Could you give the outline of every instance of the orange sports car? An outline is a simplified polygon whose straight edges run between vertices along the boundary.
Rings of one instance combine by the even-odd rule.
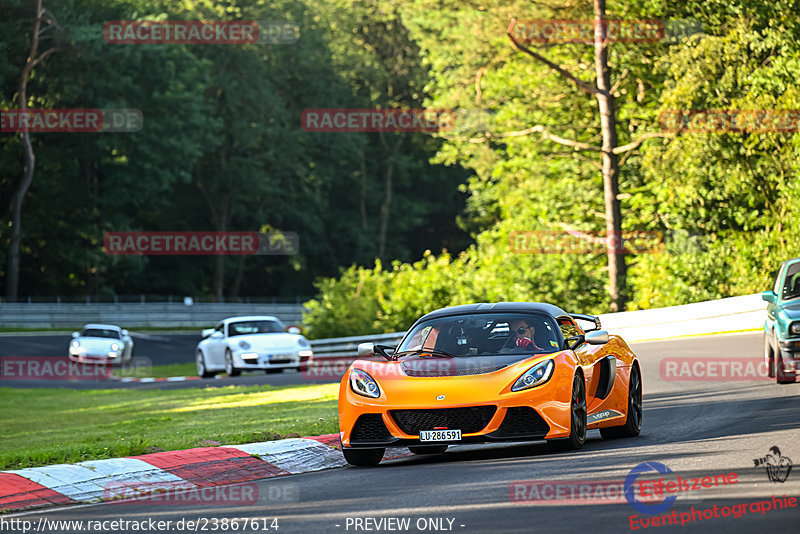
[[[416,321],[396,347],[363,343],[358,346],[358,357],[344,375],[339,388],[339,420],[343,453],[347,462],[354,465],[378,465],[388,446],[407,446],[415,454],[440,454],[451,444],[482,442],[546,440],[556,450],[581,449],[589,429],[600,429],[603,438],[637,436],[642,425],[642,380],[637,358],[622,338],[602,332],[597,316],[570,314],[551,304],[506,302],[455,306],[428,313]],[[592,328],[582,329],[575,320],[590,322]]]

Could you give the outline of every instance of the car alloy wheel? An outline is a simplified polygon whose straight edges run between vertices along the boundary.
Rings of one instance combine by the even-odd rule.
[[[570,433],[569,437],[560,439],[549,440],[548,443],[553,450],[557,451],[576,450],[582,448],[585,442],[587,429],[587,408],[584,379],[579,373],[576,373],[573,379],[570,406]]]
[[[601,436],[605,439],[609,439],[625,437],[633,437],[639,435],[641,430],[643,414],[642,393],[642,386],[641,375],[638,367],[634,366],[631,371],[628,394],[628,405],[627,416],[625,424],[620,426],[600,428]]]
[[[239,376],[241,371],[235,367],[231,351],[228,348],[225,353],[225,370],[228,375],[232,377]]]

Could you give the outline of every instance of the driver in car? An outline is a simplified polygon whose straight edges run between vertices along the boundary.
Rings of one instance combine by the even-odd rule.
[[[515,336],[514,342],[514,346],[528,350],[543,350],[542,348],[538,347],[534,341],[535,328],[525,320],[521,319],[517,320],[514,320],[509,324],[511,335]]]

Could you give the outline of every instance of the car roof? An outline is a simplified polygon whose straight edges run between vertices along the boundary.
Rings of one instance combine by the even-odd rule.
[[[478,303],[454,306],[440,309],[429,313],[417,320],[414,324],[433,318],[474,313],[482,313],[503,312],[542,313],[550,315],[554,317],[568,315],[564,310],[552,304],[535,302],[501,302],[497,303]]]
[[[243,321],[264,320],[268,320],[281,322],[274,316],[237,316],[235,317],[230,317],[223,320],[223,322],[228,323],[235,321]]]
[[[110,329],[114,330],[121,331],[121,328],[119,326],[106,324],[86,324],[85,326],[84,324],[84,329]]]

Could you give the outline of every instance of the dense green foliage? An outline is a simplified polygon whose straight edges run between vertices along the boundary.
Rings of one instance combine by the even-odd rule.
[[[314,337],[400,330],[431,308],[473,301],[544,300],[586,313],[607,311],[607,261],[604,254],[519,254],[509,244],[513,232],[554,231],[567,227],[601,236],[606,230],[599,153],[567,147],[537,133],[515,134],[538,124],[555,135],[589,145],[598,145],[600,123],[596,100],[544,65],[513,49],[505,32],[511,19],[591,19],[592,3],[531,2],[490,0],[482,3],[423,0],[331,0],[227,1],[71,0],[47,4],[62,28],[50,39],[64,48],[36,68],[29,84],[30,107],[131,107],[143,110],[147,127],[135,134],[33,134],[38,170],[24,206],[21,295],[160,293],[237,296],[318,294],[305,318]],[[658,133],[622,156],[620,183],[624,231],[663,233],[663,252],[627,256],[629,308],[650,308],[764,290],[781,259],[800,254],[800,136],[796,133],[681,133],[665,137],[658,119],[668,109],[800,109],[800,1],[720,0],[682,2],[617,0],[607,4],[609,18],[684,21],[688,32],[655,42],[613,42],[608,49],[621,145]],[[290,257],[107,256],[102,249],[102,235],[108,230],[259,230],[267,227],[298,232],[301,253]],[[108,45],[98,30],[106,20],[136,18],[290,20],[301,29],[294,45]],[[298,117],[305,108],[421,107],[459,110],[455,129],[437,134],[311,133],[301,130]],[[14,107],[15,89],[30,40],[31,3],[21,0],[0,0],[0,50],[0,108]],[[9,200],[22,174],[20,137],[3,132],[0,143],[0,277],[7,262]],[[578,43],[532,47],[587,83],[596,79],[592,45]]]
[[[523,19],[592,18],[590,1],[571,8],[524,3],[488,2],[479,11],[469,4],[454,8],[425,0],[417,0],[404,14],[404,20],[420,42],[434,87],[430,104],[480,110],[482,119],[461,135],[448,135],[435,161],[465,165],[475,172],[468,186],[468,209],[459,221],[476,237],[476,244],[455,258],[443,255],[413,264],[394,264],[391,269],[350,267],[339,279],[318,282],[321,298],[311,302],[307,320],[314,336],[404,330],[421,313],[443,305],[474,301],[533,300],[552,301],[576,311],[601,313],[608,310],[606,257],[602,254],[513,254],[508,239],[513,231],[553,231],[565,225],[598,235],[604,235],[602,186],[596,153],[574,151],[536,135],[497,137],[539,124],[564,137],[596,144],[599,124],[595,102],[544,66],[511,49],[503,30],[512,15]],[[800,254],[800,135],[791,133],[686,133],[649,139],[623,159],[621,183],[624,230],[661,232],[665,241],[661,253],[628,255],[630,308],[649,308],[756,292],[767,288],[781,260]],[[658,132],[661,112],[679,109],[799,109],[800,23],[798,2],[722,1],[677,3],[657,2],[613,2],[608,5],[610,19],[681,19],[702,24],[702,31],[661,43],[611,43],[612,82],[616,80],[620,145],[630,142],[647,132]],[[586,81],[594,80],[591,45],[572,44],[541,47],[538,51]]]
[[[454,220],[465,204],[458,187],[469,175],[464,169],[429,163],[442,142],[425,134],[309,133],[300,128],[301,111],[308,108],[420,107],[427,73],[413,47],[400,63],[382,47],[407,48],[408,37],[393,30],[391,12],[381,22],[345,2],[314,2],[239,0],[220,4],[212,1],[74,0],[43,3],[60,25],[43,35],[39,53],[53,45],[61,48],[36,67],[28,85],[29,108],[137,108],[144,114],[144,129],[135,133],[32,133],[37,162],[34,180],[23,206],[20,296],[160,294],[237,297],[311,295],[315,277],[335,275],[341,265],[372,262],[379,253],[379,215],[383,204],[387,146],[404,141],[393,166],[392,195],[383,257],[404,260],[418,259],[427,248],[464,248],[470,240]],[[299,233],[301,251],[295,256],[220,257],[180,256],[109,256],[102,250],[104,232],[133,230],[152,231],[259,231],[277,229]],[[104,42],[104,21],[160,19],[290,21],[300,29],[296,44],[191,45],[159,44],[121,45]],[[14,108],[19,78],[30,44],[35,3],[28,0],[0,0],[0,108]],[[23,165],[20,135],[5,131],[0,138],[0,283],[8,266],[10,200],[22,176]]]

